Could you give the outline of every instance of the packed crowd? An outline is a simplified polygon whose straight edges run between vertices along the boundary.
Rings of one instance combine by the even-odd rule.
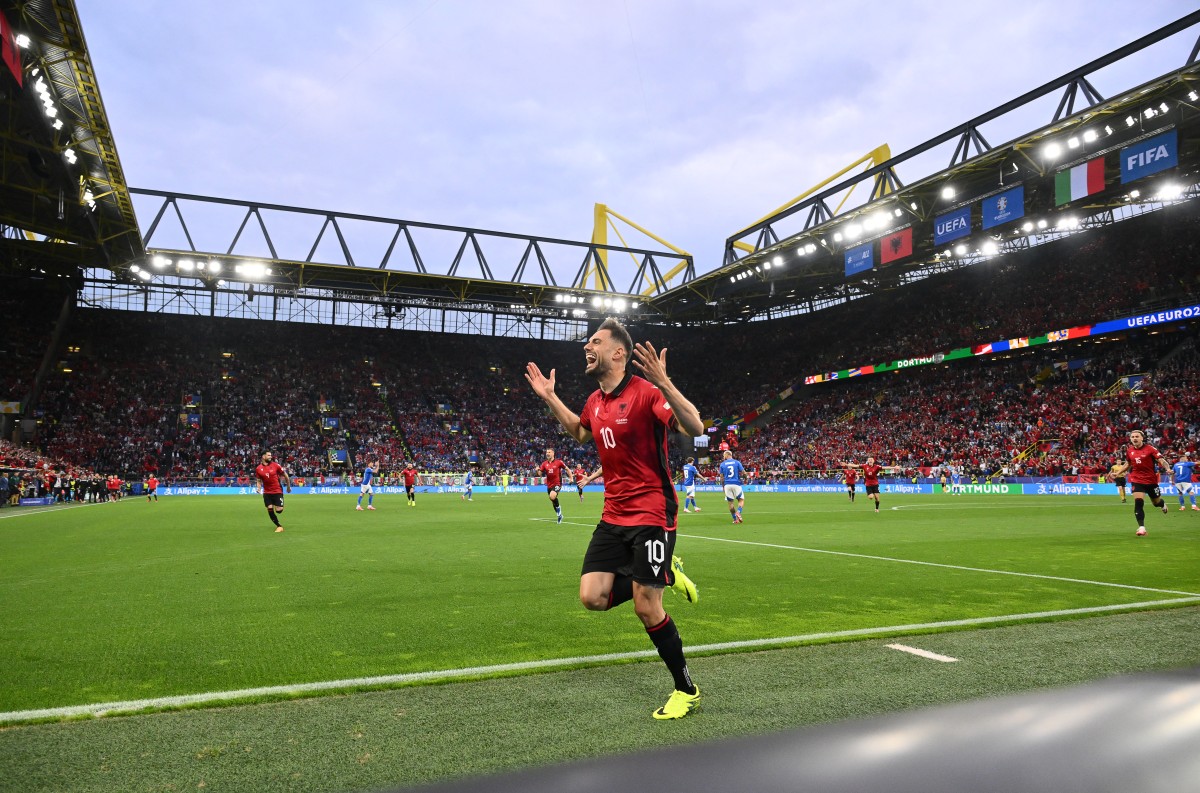
[[[1074,358],[1074,370],[1061,355],[1031,353],[1015,361],[968,362],[953,366],[911,370],[904,374],[821,384],[804,389],[777,418],[739,441],[737,453],[747,467],[777,478],[798,471],[836,471],[844,461],[861,462],[868,456],[923,476],[947,466],[981,478],[1002,474],[1042,477],[1103,474],[1121,458],[1129,429],[1146,429],[1151,442],[1170,455],[1195,452],[1200,436],[1200,380],[1194,335],[1180,339],[1178,334],[1108,345],[1103,353]],[[1158,361],[1173,350],[1177,357],[1159,367]],[[1125,379],[1148,372],[1148,378]]]
[[[77,309],[63,343],[63,363],[48,379],[38,407],[40,453],[91,469],[137,477],[153,470],[172,481],[247,476],[264,449],[271,449],[296,477],[338,476],[376,460],[390,473],[412,460],[421,470],[530,475],[549,448],[590,470],[597,464],[594,449],[565,436],[523,380],[526,361],[557,370],[558,391],[568,405],[580,407],[594,385],[584,376],[581,344]],[[736,415],[816,371],[928,353],[1136,313],[1152,300],[1191,301],[1199,292],[1192,258],[1198,210],[1179,208],[1005,257],[814,314],[710,329],[634,325],[633,336],[670,348],[669,372],[705,418]],[[1047,475],[1107,466],[1129,423],[1144,422],[1166,445],[1194,447],[1197,361],[1194,347],[1167,360],[1181,335],[1116,342],[1082,368],[1044,373],[1049,357],[1076,353],[1047,351],[867,378],[806,389],[737,443],[748,467],[769,471],[821,470],[870,454],[912,469],[950,462],[979,471],[996,471],[1034,446],[1021,471]],[[43,352],[24,332],[32,332],[43,346],[50,333],[41,304],[36,321],[15,310],[5,329],[23,351],[5,371],[17,391],[30,381]],[[1144,394],[1098,400],[1095,393],[1138,368],[1153,373]]]

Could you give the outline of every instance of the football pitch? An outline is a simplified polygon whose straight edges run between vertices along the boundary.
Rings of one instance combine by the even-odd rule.
[[[577,601],[579,565],[603,501],[597,493],[581,504],[572,492],[563,496],[565,520],[560,526],[542,495],[420,495],[414,509],[400,496],[377,497],[375,512],[355,512],[353,495],[290,497],[281,533],[274,533],[258,496],[134,498],[118,503],[0,513],[0,591],[5,629],[0,634],[0,719],[4,723],[60,721],[127,710],[189,710],[157,716],[204,721],[196,707],[217,706],[249,723],[271,708],[362,700],[417,689],[416,697],[488,696],[519,698],[513,705],[531,721],[557,713],[559,698],[605,689],[605,679],[625,681],[601,712],[639,725],[669,692],[670,680],[628,605],[605,614],[586,612]],[[842,494],[748,494],[744,524],[733,526],[719,496],[701,494],[702,513],[682,514],[676,551],[701,591],[694,606],[668,591],[665,604],[678,623],[706,703],[669,742],[704,739],[1035,686],[1056,680],[1033,673],[995,687],[948,689],[932,695],[896,689],[873,704],[836,706],[798,718],[720,724],[720,694],[778,684],[788,691],[778,708],[804,709],[787,682],[824,665],[851,690],[888,691],[895,664],[913,664],[914,680],[930,679],[958,653],[1000,659],[1017,625],[1040,631],[1021,638],[1037,666],[1072,665],[1071,680],[1200,662],[1194,636],[1200,599],[1200,513],[1150,511],[1146,538],[1135,538],[1132,505],[1098,497],[885,496],[878,515],[862,495],[851,505]],[[417,781],[576,756],[542,747],[501,759],[455,765],[448,759],[408,776],[365,777],[367,785]],[[0,733],[0,775],[47,730],[70,725],[43,724]],[[1126,611],[1137,628],[1081,638],[1078,632]],[[816,644],[844,647],[842,660],[812,652]],[[762,652],[783,647],[808,648],[808,656]],[[664,737],[651,735],[627,747],[659,746]],[[628,748],[580,746],[578,755]],[[482,693],[476,680],[509,683]],[[348,776],[329,789],[354,787],[357,777]],[[339,698],[321,695],[400,688]]]

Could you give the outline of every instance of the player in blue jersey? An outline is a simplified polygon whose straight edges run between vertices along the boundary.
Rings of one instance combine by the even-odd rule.
[[[473,489],[473,475],[472,470],[468,469],[463,479],[464,491],[460,496],[463,500],[472,501]]]
[[[1190,497],[1192,510],[1200,511],[1196,501],[1196,487],[1192,480],[1193,476],[1195,463],[1189,460],[1187,452],[1181,454],[1180,459],[1172,467],[1173,483],[1178,495],[1180,512],[1185,510],[1185,496]]]
[[[373,505],[373,486],[375,475],[379,466],[378,461],[369,461],[363,471],[360,480],[360,493],[355,511],[363,511],[362,501],[363,495],[367,495],[368,501],[367,510],[373,511],[376,509]]]
[[[701,475],[694,464],[696,458],[692,457],[688,457],[683,468],[683,484],[685,492],[684,512],[690,512],[693,510],[689,508],[689,502],[696,512],[702,511],[696,501],[695,495],[696,481],[699,480],[703,482],[708,480]]]
[[[745,470],[740,461],[734,459],[731,451],[727,450],[723,453],[723,459],[719,466],[725,496],[734,524],[743,523],[742,513],[744,504],[743,477]]]

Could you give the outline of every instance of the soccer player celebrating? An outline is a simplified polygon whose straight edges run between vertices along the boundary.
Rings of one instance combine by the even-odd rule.
[[[1134,512],[1138,524],[1137,537],[1146,535],[1144,501],[1145,496],[1149,495],[1153,505],[1160,508],[1165,515],[1169,510],[1161,496],[1157,466],[1161,465],[1166,472],[1171,473],[1171,469],[1157,449],[1145,442],[1145,434],[1138,429],[1129,433],[1130,445],[1126,450],[1125,461],[1120,467],[1119,476],[1127,473],[1135,503]]]
[[[415,507],[415,484],[418,473],[412,460],[407,462],[406,466],[401,472],[403,479],[409,507]]]
[[[695,465],[695,457],[688,457],[683,468],[683,484],[685,491],[684,512],[692,512],[689,508],[689,502],[697,513],[701,510],[696,501],[695,495],[696,489],[696,480],[707,481],[705,477],[701,476]]]
[[[843,473],[844,482],[847,489],[848,500],[852,503],[855,501],[857,477],[857,471],[851,467],[846,467]],[[842,465],[849,465],[844,463]]]
[[[473,489],[473,476],[472,472],[469,468],[464,475],[464,493],[460,496],[463,500],[472,501]]]
[[[723,459],[719,466],[719,470],[722,478],[724,493],[734,524],[739,524],[743,522],[742,513],[744,505],[743,475],[745,471],[740,461],[734,459],[732,451],[726,450],[723,454]]]
[[[151,473],[147,481],[147,498],[148,504],[152,498],[154,502],[158,502],[157,489],[159,482],[155,474]]]
[[[863,474],[865,491],[866,495],[874,501],[874,512],[879,514],[879,474],[884,471],[893,472],[900,470],[897,466],[881,466],[877,464],[874,457],[869,456],[863,465],[846,462],[840,463],[847,468],[848,474],[860,468]]]
[[[276,527],[275,532],[278,533],[284,530],[277,517],[284,509],[283,487],[280,480],[282,478],[286,484],[287,493],[291,493],[291,478],[282,466],[274,461],[271,451],[263,452],[261,464],[255,468],[255,474],[260,483],[260,489],[269,517]]]
[[[1192,480],[1195,462],[1189,460],[1188,454],[1184,452],[1172,467],[1173,477],[1173,483],[1178,495],[1180,512],[1185,510],[1185,496],[1190,496],[1192,510],[1200,511],[1196,501],[1195,486]]]
[[[560,459],[556,459],[554,449],[545,449],[545,459],[537,470],[545,479],[548,496],[557,517],[557,523],[561,524],[564,518],[558,498],[562,483],[562,473],[567,470],[566,464]]]
[[[691,680],[678,630],[662,605],[663,589],[669,585],[692,603],[699,599],[695,585],[683,574],[680,560],[674,554],[678,505],[667,461],[669,431],[677,429],[694,436],[704,432],[698,411],[677,389],[666,373],[666,348],[659,352],[649,343],[634,345],[624,325],[609,317],[591,335],[584,347],[587,374],[597,380],[599,388],[588,398],[579,416],[572,412],[555,393],[555,369],[546,377],[534,362],[527,365],[526,378],[536,394],[544,400],[567,433],[581,443],[595,439],[605,483],[604,510],[585,554],[580,583],[580,600],[588,610],[606,611],[632,599],[635,612],[674,679],[674,690],[666,704],[652,713],[655,719],[680,719],[696,708],[701,694]],[[643,379],[627,369],[631,359],[645,375]]]
[[[362,501],[363,495],[367,495],[368,501],[367,510],[374,511],[373,503],[373,483],[375,474],[378,469],[378,461],[369,461],[363,470],[360,482],[360,493],[355,511],[363,511]]]

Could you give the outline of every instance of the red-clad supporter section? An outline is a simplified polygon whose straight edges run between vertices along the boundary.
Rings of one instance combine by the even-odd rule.
[[[595,467],[595,449],[569,439],[523,379],[526,362],[556,370],[559,395],[579,411],[595,385],[585,377],[582,343],[353,328],[78,308],[62,334],[33,414],[39,421],[31,446],[1,449],[10,467],[45,462],[139,479],[152,470],[164,481],[207,480],[244,484],[262,452],[270,449],[291,474],[315,482],[354,474],[375,458],[387,482],[411,459],[420,471],[499,473],[531,477],[549,447],[572,466]],[[745,467],[766,479],[836,470],[840,461],[864,462],[868,454],[913,476],[937,477],[944,465],[972,475],[1100,476],[1117,460],[1129,429],[1143,428],[1168,457],[1195,450],[1200,433],[1200,367],[1194,322],[1135,329],[1121,336],[1071,341],[945,364],[804,387],[728,440]],[[631,325],[634,338],[669,348],[668,372],[705,418],[740,415],[815,372],[905,358],[1200,302],[1200,271],[1194,266],[1198,209],[1183,206],[1005,256],[826,309],[770,321],[738,322],[736,298],[728,301],[728,324],[701,326]],[[9,391],[28,392],[51,339],[62,298],[51,291],[1,300],[6,349],[0,381]]]

